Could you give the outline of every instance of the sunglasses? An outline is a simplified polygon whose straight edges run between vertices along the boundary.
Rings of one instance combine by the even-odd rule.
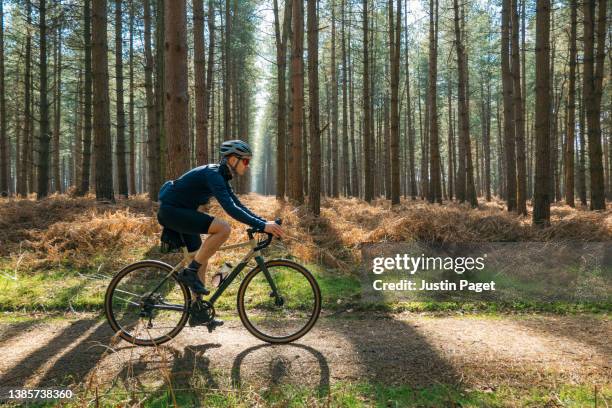
[[[249,164],[251,159],[249,158],[242,158],[241,160],[244,166],[248,166]]]

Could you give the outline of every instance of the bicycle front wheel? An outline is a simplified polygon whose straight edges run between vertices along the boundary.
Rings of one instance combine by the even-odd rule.
[[[146,346],[152,346],[164,343],[172,339],[182,330],[189,316],[189,307],[191,296],[188,289],[176,280],[176,273],[171,273],[172,267],[165,263],[157,261],[141,261],[128,266],[119,272],[112,280],[107,289],[105,297],[105,313],[108,321],[114,331],[127,341],[134,344]]]
[[[251,270],[246,276],[239,289],[238,296],[238,311],[242,322],[249,332],[259,339],[271,343],[288,343],[296,340],[303,336],[313,327],[317,320],[321,309],[321,296],[319,286],[310,272],[299,264],[286,260],[273,260],[264,263],[268,274],[259,266]],[[276,295],[272,288],[272,283],[276,288]]]

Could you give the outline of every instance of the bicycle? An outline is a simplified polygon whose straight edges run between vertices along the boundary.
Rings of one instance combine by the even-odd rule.
[[[247,231],[248,240],[240,243],[221,247],[218,251],[247,247],[251,249],[220,284],[207,301],[200,295],[193,297],[189,288],[177,279],[178,272],[192,260],[194,255],[183,246],[183,259],[174,266],[158,260],[145,260],[134,263],[124,268],[113,277],[106,291],[104,305],[106,317],[111,327],[121,338],[136,345],[153,346],[162,344],[172,339],[180,333],[192,313],[197,313],[203,324],[211,322],[215,316],[214,304],[254,257],[257,265],[244,276],[237,293],[237,307],[239,316],[243,324],[250,333],[261,340],[271,343],[280,344],[292,342],[304,336],[315,325],[321,310],[321,296],[320,289],[313,275],[301,265],[286,259],[265,260],[260,252],[271,244],[273,235],[249,227]],[[255,234],[267,234],[267,239],[258,240]],[[209,332],[215,327],[208,326]]]

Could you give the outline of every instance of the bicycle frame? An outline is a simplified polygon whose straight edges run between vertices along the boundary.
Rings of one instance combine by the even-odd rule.
[[[266,266],[260,250],[255,250],[257,243],[257,239],[250,239],[250,240],[235,244],[224,246],[218,249],[221,251],[245,247],[249,247],[250,250],[223,281],[211,296],[209,300],[210,304],[214,305],[215,301],[222,295],[227,288],[246,266],[250,260],[254,257],[257,264],[263,272],[270,286],[272,292],[271,297],[279,298],[276,286]],[[149,294],[150,295],[156,292],[180,267],[185,266],[192,260],[195,254],[187,251],[187,248],[183,247],[183,259],[177,264],[173,268],[165,277]],[[175,306],[155,305],[152,308],[163,309],[170,309],[175,310]],[[196,295],[199,297],[202,295]]]

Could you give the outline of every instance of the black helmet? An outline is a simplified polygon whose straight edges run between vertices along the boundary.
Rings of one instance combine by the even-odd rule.
[[[249,145],[245,142],[241,140],[230,140],[222,143],[220,149],[220,153],[222,157],[226,157],[233,154],[241,158],[245,157],[249,157],[253,156],[252,150]]]

